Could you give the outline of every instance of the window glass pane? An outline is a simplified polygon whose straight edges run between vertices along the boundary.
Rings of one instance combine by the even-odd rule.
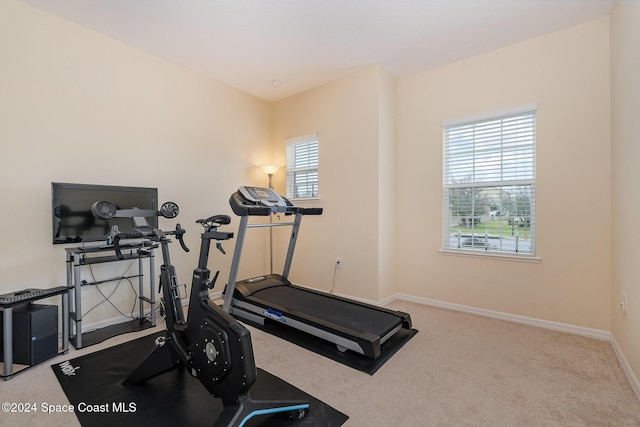
[[[443,215],[444,247],[466,249],[531,254],[535,254],[535,111],[531,111],[473,122],[453,125],[444,128],[444,166],[443,170],[444,196]]]
[[[314,197],[318,195],[317,191],[318,183],[318,176],[317,172],[294,172],[294,187],[295,191],[294,196],[295,198]]]
[[[287,180],[287,197],[292,198],[305,198],[318,197],[319,180],[318,177],[318,140],[316,134],[312,137],[302,138],[300,140],[289,143],[286,148],[287,160],[286,158]]]
[[[507,252],[533,254],[532,232],[533,185],[516,185],[514,186],[479,187],[467,187],[453,188],[448,191],[449,215],[448,247],[459,248],[477,248]]]

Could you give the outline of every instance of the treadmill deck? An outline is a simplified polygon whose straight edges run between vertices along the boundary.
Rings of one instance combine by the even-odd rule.
[[[308,320],[317,319],[360,333],[369,333],[382,338],[398,327],[403,320],[392,312],[351,301],[329,294],[303,288],[277,280],[272,276],[266,276],[264,281],[255,282],[243,281],[241,286],[236,286],[236,292],[242,295],[242,299],[258,304],[266,308],[271,308],[282,312],[284,316],[302,317]],[[246,296],[239,290],[243,288],[250,292]]]

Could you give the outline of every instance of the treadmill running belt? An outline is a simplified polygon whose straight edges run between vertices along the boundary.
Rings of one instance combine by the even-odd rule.
[[[368,332],[378,336],[383,337],[395,328],[401,323],[401,319],[387,312],[374,310],[349,302],[291,286],[284,285],[263,289],[254,293],[247,299],[264,304],[265,302],[286,307],[289,313],[298,312],[334,323],[359,332]]]

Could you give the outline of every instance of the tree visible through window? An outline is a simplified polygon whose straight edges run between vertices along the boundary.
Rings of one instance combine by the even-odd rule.
[[[286,190],[288,198],[313,198],[318,197],[319,182],[318,169],[318,134],[312,134],[292,139],[287,141],[286,152]]]
[[[535,255],[535,159],[536,129],[535,106],[527,106],[501,115],[472,120],[464,119],[448,122],[443,125],[444,136],[443,245],[444,249],[453,249]]]

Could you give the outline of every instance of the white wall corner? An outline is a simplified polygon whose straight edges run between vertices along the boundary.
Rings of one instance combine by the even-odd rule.
[[[637,377],[627,360],[618,343],[613,334],[611,334],[610,339],[611,344],[623,370],[625,373],[636,396],[640,402],[640,382]]]

